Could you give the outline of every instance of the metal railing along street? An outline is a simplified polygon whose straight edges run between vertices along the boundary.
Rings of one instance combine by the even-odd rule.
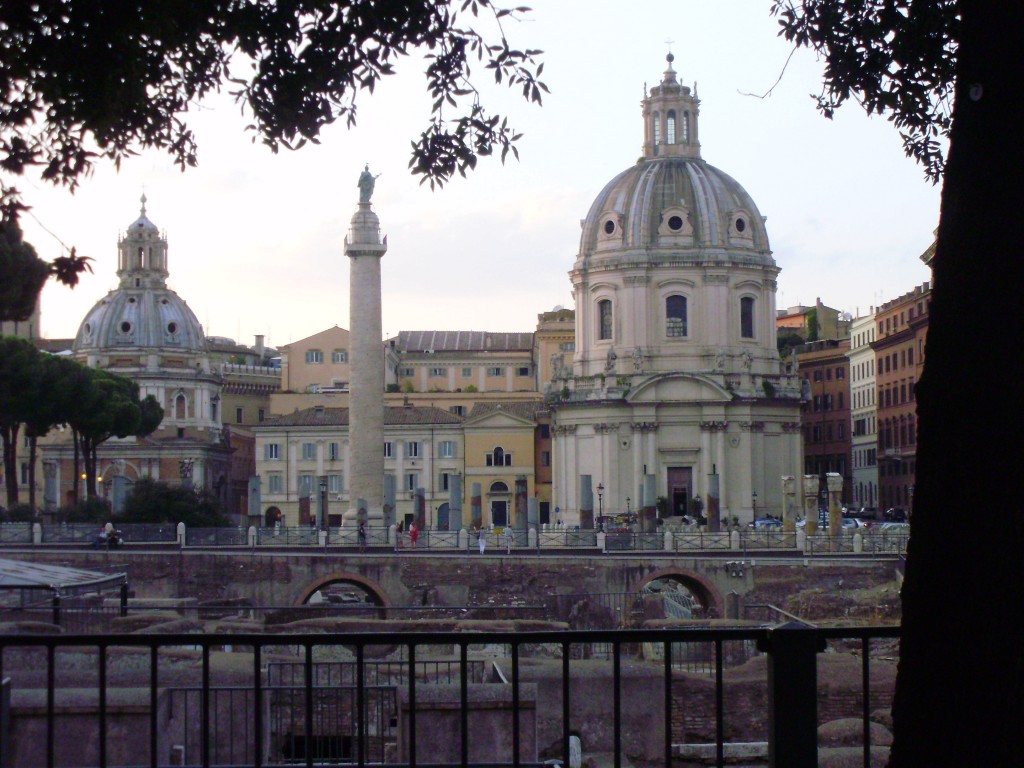
[[[860,693],[845,704],[861,721],[863,766],[872,764],[871,712],[892,702],[872,687],[873,644],[882,642],[890,654],[898,627],[820,629],[794,623],[770,628],[589,631],[306,634],[228,634],[0,635],[0,680],[10,677],[10,701],[0,696],[0,723],[8,724],[0,739],[10,759],[48,767],[67,764],[95,766],[248,766],[388,763],[405,766],[536,766],[543,758],[526,738],[497,738],[494,734],[524,734],[542,726],[535,718],[545,694],[544,727],[553,738],[553,757],[569,765],[571,740],[582,732],[603,740],[616,768],[641,748],[638,731],[654,745],[650,765],[670,766],[697,729],[706,734],[712,763],[726,765],[727,734],[741,727],[732,697],[751,695],[728,688],[724,669],[747,659],[749,650],[764,653],[764,709],[745,725],[767,742],[768,765],[790,768],[816,768],[818,715],[817,656],[831,643],[860,665]],[[479,653],[498,648],[494,674],[481,678]],[[540,678],[529,672],[541,649],[554,675]],[[585,684],[595,677],[610,681],[597,702]],[[91,717],[91,739],[72,738]],[[381,664],[377,656],[398,650],[402,659]],[[693,699],[695,673],[708,693]],[[597,660],[585,649],[605,647],[607,660]],[[444,664],[428,667],[440,655]]]

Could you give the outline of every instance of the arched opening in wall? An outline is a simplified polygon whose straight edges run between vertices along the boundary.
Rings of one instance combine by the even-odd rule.
[[[708,612],[708,596],[704,587],[694,580],[682,575],[672,574],[650,580],[642,586],[640,592],[644,602],[644,617],[685,620],[704,618]]]
[[[690,144],[690,114],[688,111],[684,111],[681,122],[682,143],[686,144]]]
[[[380,609],[386,606],[384,598],[364,581],[353,578],[337,577],[321,583],[307,595],[304,604],[329,608],[332,612],[336,610],[346,617],[384,618]]]
[[[181,420],[185,419],[186,417],[187,406],[184,394],[178,394],[175,400],[175,418]]]
[[[755,301],[753,297],[745,296],[740,299],[740,334],[742,338],[751,339],[755,337],[755,330],[754,313]]]
[[[510,500],[511,495],[509,487],[505,482],[497,481],[490,485],[488,492],[488,500],[491,523],[493,527],[503,528],[509,524]]]
[[[688,332],[687,323],[687,301],[686,297],[679,295],[671,295],[666,298],[666,336],[670,338],[679,338],[686,337]]]
[[[667,113],[666,128],[666,144],[676,144],[676,114],[675,110],[671,110]]]
[[[653,138],[654,154],[658,155],[660,140],[661,142],[661,117],[659,112],[653,112]]]
[[[597,303],[598,313],[598,336],[599,340],[608,340],[612,339],[613,333],[613,326],[612,303],[610,299],[602,299]]]
[[[264,512],[264,523],[266,527],[271,528],[283,520],[283,515],[281,510],[275,506],[271,506]]]

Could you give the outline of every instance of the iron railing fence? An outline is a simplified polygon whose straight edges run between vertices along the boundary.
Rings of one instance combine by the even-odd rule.
[[[32,544],[32,523],[28,522],[8,522],[6,523],[0,523],[0,543],[5,544]]]
[[[724,766],[730,733],[767,742],[768,765],[795,768],[817,767],[818,653],[830,645],[860,667],[860,691],[830,706],[829,716],[860,717],[863,766],[872,764],[871,711],[891,704],[890,693],[873,688],[872,664],[895,649],[898,627],[810,628],[790,624],[772,628],[595,631],[410,633],[397,635],[224,634],[0,635],[0,680],[10,676],[11,700],[0,716],[20,738],[5,739],[12,765],[63,765],[73,755],[76,765],[117,766],[252,766],[392,763],[405,766],[531,766],[546,758],[570,759],[570,744],[578,732],[589,733],[591,751],[610,752],[617,767],[654,741],[648,764],[670,766],[682,745],[706,735],[715,765]],[[766,705],[743,715],[733,697],[750,697],[751,680],[728,692],[724,672],[731,648],[754,648],[768,656],[767,665],[752,668]],[[503,739],[494,734],[520,734],[540,725],[533,719],[542,678],[531,673],[538,655],[548,660],[550,686],[545,713],[552,754],[519,738]],[[382,644],[402,647],[406,672],[400,679],[382,683],[375,657]],[[426,679],[421,661],[437,648],[455,649],[444,684]],[[268,666],[285,647],[299,654],[301,670],[285,680],[268,673]],[[474,682],[472,661],[499,648],[499,674],[483,683]],[[574,645],[608,648],[608,661],[575,661]],[[344,654],[347,672],[339,679],[318,671],[319,664]],[[94,739],[72,738],[91,719]],[[609,683],[596,698],[590,685],[596,677]],[[700,684],[684,666],[700,663]]]
[[[834,538],[825,531],[809,536],[777,529],[750,529],[716,532],[689,529],[672,531],[670,539],[663,530],[647,532],[613,530],[603,533],[594,529],[557,528],[532,531],[522,530],[447,531],[424,529],[419,532],[416,549],[433,552],[476,551],[483,535],[486,552],[513,554],[557,553],[561,550],[603,551],[615,553],[634,553],[732,551],[745,552],[753,550],[791,551],[805,555],[848,553],[896,555],[905,553],[909,536],[908,532],[866,528],[845,530]],[[188,527],[181,543],[175,524],[125,524],[118,528],[123,543],[131,545],[176,545],[199,548],[234,547],[318,547],[332,549],[354,550],[360,547],[357,528],[349,526],[331,528],[323,532],[312,526],[234,527]],[[42,543],[49,545],[79,545],[98,546],[99,529],[96,524],[77,524],[40,525]],[[366,535],[365,550],[378,553],[389,550],[405,552],[413,548],[408,532],[397,537],[388,527],[369,527]],[[0,544],[31,544],[33,540],[31,524],[8,523],[0,526]]]

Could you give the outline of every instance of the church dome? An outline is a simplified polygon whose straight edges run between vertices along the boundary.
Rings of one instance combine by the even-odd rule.
[[[603,188],[593,203],[583,224],[580,255],[585,258],[601,251],[664,249],[683,256],[690,251],[702,261],[715,261],[717,255],[728,251],[730,259],[772,264],[768,238],[763,219],[753,200],[743,187],[731,177],[698,157],[666,157],[640,160],[636,165],[619,174]]]
[[[666,259],[709,263],[720,262],[774,265],[763,219],[752,198],[736,180],[701,159],[698,135],[699,101],[694,90],[678,82],[669,53],[668,66],[660,84],[652,88],[642,101],[645,129],[643,156],[634,166],[617,175],[599,193],[583,222],[579,255],[582,260],[613,251],[633,261],[637,258],[659,261],[659,250]],[[636,251],[649,251],[649,256],[643,257]]]
[[[134,348],[157,349],[187,353],[205,352],[207,348],[202,326],[185,301],[166,285],[167,269],[167,239],[146,215],[144,195],[140,216],[130,225],[119,241],[118,288],[110,292],[89,311],[80,325],[73,347],[76,352],[109,351]]]

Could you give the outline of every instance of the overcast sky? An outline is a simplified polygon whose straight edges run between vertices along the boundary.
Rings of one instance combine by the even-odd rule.
[[[419,59],[405,59],[373,95],[362,94],[357,128],[330,127],[319,145],[274,155],[244,132],[245,119],[227,98],[201,107],[192,119],[199,139],[199,167],[181,173],[164,155],[148,154],[124,163],[119,173],[105,165],[73,195],[28,178],[17,181],[36,219],[24,218],[26,237],[47,260],[61,254],[61,242],[95,258],[94,269],[73,291],[51,283],[43,292],[42,331],[47,338],[71,337],[90,307],[116,285],[116,243],[121,232],[136,218],[143,189],[150,219],[168,234],[170,286],[189,303],[208,333],[251,344],[256,333],[277,347],[336,325],[349,327],[348,275],[342,242],[358,200],[357,178],[365,162],[379,177],[372,202],[390,246],[382,267],[384,335],[404,330],[533,331],[538,313],[573,303],[568,275],[579,244],[580,221],[605,183],[637,160],[642,146],[641,98],[662,77],[669,38],[679,78],[699,91],[702,157],[744,185],[765,217],[775,259],[780,267],[778,307],[821,300],[827,305],[860,314],[930,279],[919,259],[938,223],[939,191],[903,153],[898,131],[882,117],[869,118],[853,103],[828,122],[817,112],[811,94],[819,92],[822,66],[809,51],[797,51],[769,98],[757,98],[777,81],[790,53],[765,0],[535,0],[526,21],[505,27],[514,46],[544,49],[544,78],[551,91],[540,108],[489,82],[481,67],[478,80],[487,106],[506,113],[523,134],[519,162],[482,161],[478,170],[436,192],[407,172],[410,142],[425,127],[430,110]]]

